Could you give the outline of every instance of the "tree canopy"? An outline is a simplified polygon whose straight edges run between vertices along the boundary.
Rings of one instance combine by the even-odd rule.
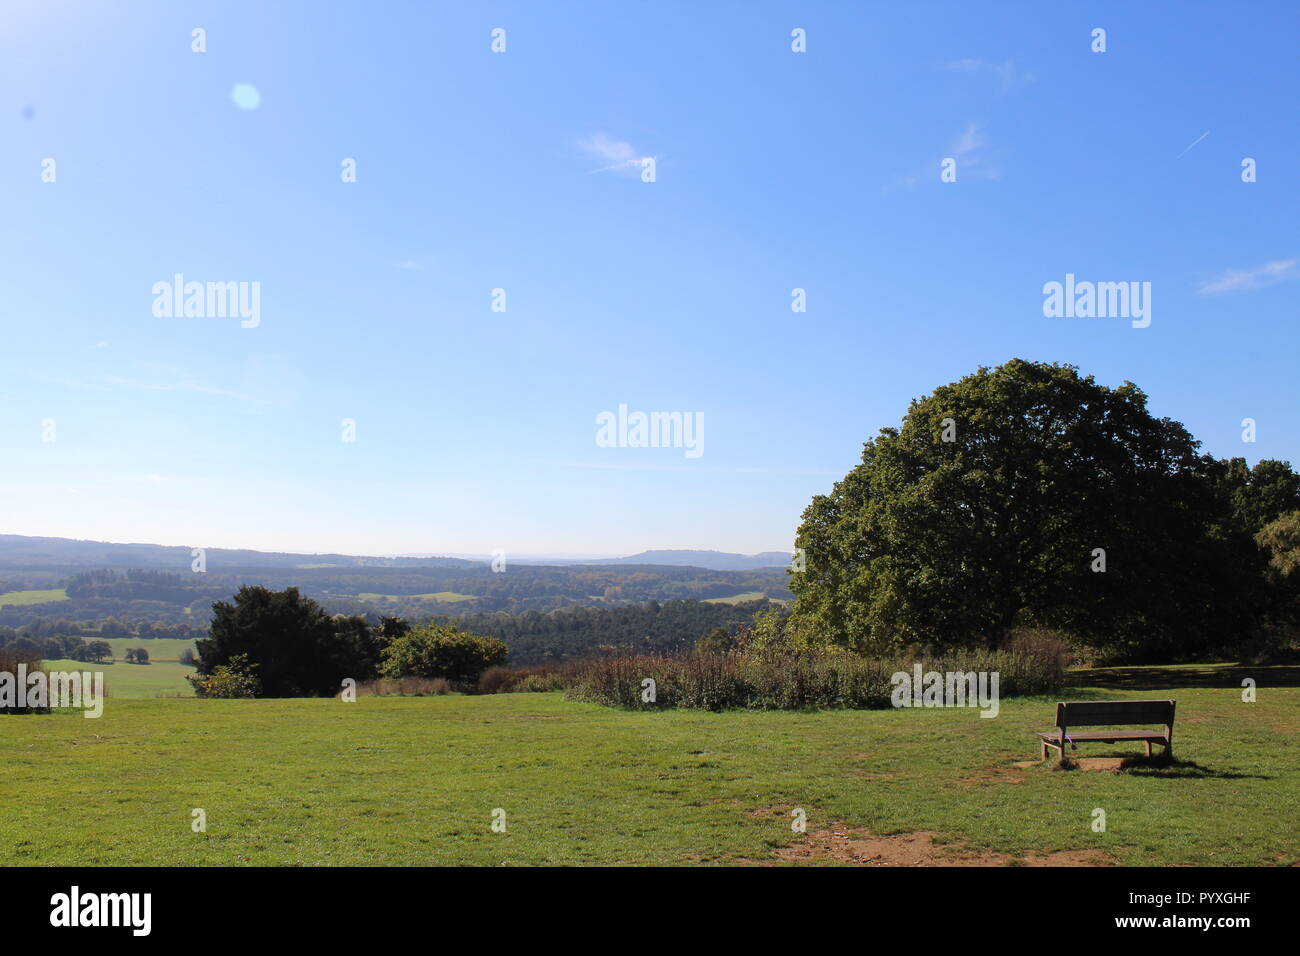
[[[279,592],[256,586],[241,587],[231,602],[215,602],[209,637],[196,642],[199,676],[214,675],[219,666],[229,667],[241,654],[256,671],[261,695],[271,697],[327,696],[336,693],[345,677],[361,680],[373,677],[380,653],[364,620],[356,618],[331,618],[318,604],[292,587]]]
[[[391,678],[412,677],[434,678],[441,677],[464,684],[473,684],[488,667],[506,664],[508,654],[507,645],[498,639],[468,633],[450,624],[431,623],[415,627],[393,640],[385,647],[380,671],[383,676]]]
[[[1300,505],[1300,485],[1285,462],[1261,462],[1252,472],[1241,460],[1222,462],[1198,455],[1199,444],[1180,423],[1150,414],[1145,393],[1131,382],[1108,388],[1070,366],[1013,360],[997,368],[984,368],[911,403],[900,428],[886,428],[865,444],[861,464],[805,510],[796,543],[805,553],[806,570],[792,574],[793,625],[845,646],[877,650],[913,644],[948,645],[995,643],[1013,626],[1057,628],[1119,655],[1168,657],[1204,650],[1252,625],[1250,599],[1263,580],[1260,550],[1250,538],[1283,511]]]

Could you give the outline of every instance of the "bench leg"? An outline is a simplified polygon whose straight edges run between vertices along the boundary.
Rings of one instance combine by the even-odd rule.
[[[1048,756],[1048,748],[1046,742],[1040,740],[1040,761],[1045,761]]]
[[[1150,740],[1144,742],[1145,744],[1145,755],[1148,760],[1152,757],[1152,746]]]

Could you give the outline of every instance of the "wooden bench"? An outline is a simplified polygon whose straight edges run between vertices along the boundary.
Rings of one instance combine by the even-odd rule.
[[[1066,747],[1081,742],[1144,742],[1147,758],[1152,756],[1152,743],[1158,743],[1164,746],[1163,758],[1167,760],[1172,757],[1172,735],[1176,702],[1172,700],[1120,700],[1108,701],[1058,702],[1056,713],[1056,730],[1037,734],[1040,740],[1040,759],[1047,760],[1049,747],[1057,749],[1063,762],[1066,758]],[[1164,725],[1163,733],[1147,730],[1109,730],[1069,732],[1069,727],[1090,726],[1154,725]]]

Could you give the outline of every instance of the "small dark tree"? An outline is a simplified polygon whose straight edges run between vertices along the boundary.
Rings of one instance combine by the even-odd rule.
[[[232,602],[214,602],[209,637],[197,642],[199,676],[216,675],[218,666],[228,667],[240,654],[257,670],[263,694],[272,697],[321,696],[334,692],[342,676],[333,665],[331,650],[333,632],[332,621],[315,602],[302,596],[295,587],[278,592],[259,586],[240,587]]]
[[[326,696],[336,693],[345,677],[361,680],[372,678],[377,652],[366,644],[368,635],[361,618],[332,619],[316,602],[300,594],[296,587],[276,592],[260,586],[242,586],[232,602],[215,602],[208,638],[197,640],[199,676],[213,675],[217,666],[230,665],[236,655],[246,655],[248,665],[255,669],[262,695],[272,697]]]
[[[113,659],[113,652],[112,647],[106,640],[94,640],[89,642],[86,651],[88,660],[94,662],[101,662]]]
[[[378,633],[370,627],[364,617],[338,615],[333,621],[336,638],[335,654],[340,664],[348,672],[343,675],[358,680],[369,680],[377,675],[381,657],[381,640]]]

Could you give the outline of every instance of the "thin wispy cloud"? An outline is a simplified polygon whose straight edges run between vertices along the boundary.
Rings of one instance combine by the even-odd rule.
[[[958,182],[963,178],[986,179],[997,179],[1000,175],[1000,169],[990,161],[987,152],[984,148],[987,144],[987,137],[975,122],[970,122],[952,144],[950,156],[958,160]]]
[[[1214,295],[1235,292],[1250,291],[1293,279],[1300,278],[1299,260],[1293,259],[1273,261],[1252,269],[1241,270],[1227,269],[1217,278],[1203,281],[1196,290],[1198,295]]]
[[[902,177],[894,183],[885,186],[881,191],[888,193],[900,189],[909,189],[923,182],[931,181],[938,184],[941,159],[950,158],[958,160],[958,181],[965,179],[999,179],[1001,170],[990,160],[986,149],[987,137],[977,122],[971,121],[951,142],[946,153],[924,169],[914,171]]]
[[[237,391],[208,385],[189,380],[171,381],[149,381],[118,376],[111,376],[104,380],[105,384],[117,387],[150,391],[176,392],[177,391],[190,392],[247,401],[257,401],[254,397]]]
[[[971,122],[954,143],[952,149],[954,157],[959,158],[966,157],[985,144],[985,138],[975,123]]]
[[[997,79],[1004,92],[1017,85],[1028,85],[1036,80],[1036,75],[1030,72],[1018,71],[1012,59],[1001,63],[996,63],[975,58],[964,58],[953,61],[949,61],[943,64],[943,69],[952,72],[989,75]]]
[[[595,161],[604,164],[588,173],[594,173],[610,171],[639,172],[643,159],[652,158],[635,149],[629,141],[614,139],[602,132],[597,132],[578,143],[579,148]]]

